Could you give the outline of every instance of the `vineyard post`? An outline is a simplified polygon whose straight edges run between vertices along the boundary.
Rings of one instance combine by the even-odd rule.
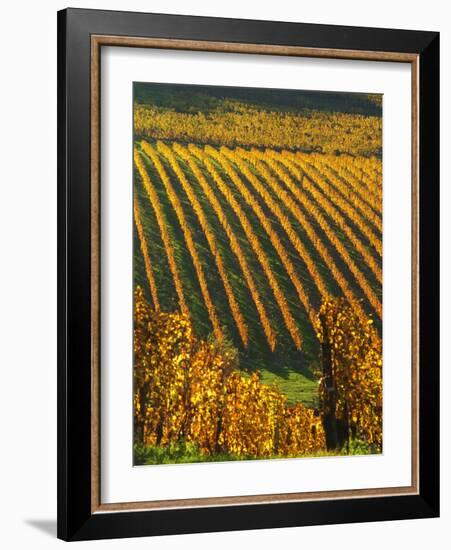
[[[222,390],[222,395],[219,401],[218,414],[216,426],[215,443],[214,448],[214,452],[219,453],[221,452],[220,437],[222,431],[223,423],[223,416],[225,397],[225,384],[226,374],[224,368],[221,373],[221,378],[220,387]]]
[[[347,452],[349,452],[350,427],[348,415],[348,405],[346,400],[344,404],[345,414],[345,420],[337,419],[337,400],[338,396],[337,383],[334,370],[334,363],[332,350],[334,345],[333,338],[330,334],[330,327],[336,323],[336,317],[337,311],[334,312],[332,319],[328,318],[327,310],[319,314],[319,321],[322,327],[321,350],[323,397],[322,395],[323,422],[326,439],[326,445],[328,450],[341,450],[346,443],[347,447]]]
[[[326,445],[328,450],[340,449],[344,441],[344,435],[342,427],[336,417],[337,397],[336,381],[335,381],[332,356],[332,342],[329,335],[329,330],[327,312],[322,312],[318,318],[322,326],[323,336],[321,343],[322,381],[324,389],[322,402],[323,414],[323,422],[326,439]]]
[[[322,383],[324,385],[323,400],[322,406],[324,415],[323,420],[326,437],[326,444],[328,449],[335,449],[337,446],[337,434],[335,413],[336,407],[336,392],[334,386],[334,381],[332,363],[332,356],[331,343],[329,342],[328,333],[327,320],[322,316],[320,316],[320,321],[323,326],[324,333],[321,345],[321,356],[323,376]]]

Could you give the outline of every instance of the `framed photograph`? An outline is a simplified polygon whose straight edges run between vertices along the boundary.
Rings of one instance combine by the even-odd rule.
[[[439,362],[438,358],[439,96],[439,34],[431,32],[70,9],[58,12],[58,188],[59,198],[58,537],[74,540],[432,517],[439,515]]]

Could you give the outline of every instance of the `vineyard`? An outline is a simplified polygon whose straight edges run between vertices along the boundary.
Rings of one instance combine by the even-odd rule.
[[[300,114],[296,113],[267,111],[253,105],[250,106],[232,102],[228,110],[216,110],[210,113],[182,113],[145,105],[135,105],[134,124],[136,135],[146,138],[203,143],[220,146],[225,145],[233,147],[239,145],[248,147],[257,146],[277,147],[295,151],[300,149],[311,152],[336,153],[352,152],[359,155],[379,154],[381,146],[381,118],[377,116],[367,116],[345,113],[327,113],[315,111]]]
[[[172,141],[136,140],[134,150],[135,184],[134,195],[135,245],[134,282],[144,290],[146,299],[156,312],[181,312],[199,339],[230,342],[238,351],[240,368],[245,371],[260,371],[263,383],[276,383],[291,405],[298,403],[316,407],[318,399],[318,361],[320,346],[315,321],[321,305],[331,297],[342,297],[352,304],[356,317],[363,326],[371,325],[380,340],[382,315],[382,163],[376,156],[341,155],[274,149],[204,145]],[[231,377],[229,383],[246,384],[242,380]]]

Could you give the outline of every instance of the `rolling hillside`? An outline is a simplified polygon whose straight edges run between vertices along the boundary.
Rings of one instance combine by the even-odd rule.
[[[315,406],[317,397],[317,376],[319,347],[312,324],[322,299],[330,295],[362,300],[358,314],[366,322],[373,322],[380,331],[382,314],[382,184],[381,161],[375,157],[293,152],[282,150],[202,146],[185,143],[137,140],[135,144],[134,211],[135,283],[141,285],[154,308],[166,311],[180,310],[191,317],[197,337],[229,338],[239,351],[241,368],[251,371],[259,368],[264,382],[276,381],[291,401]]]

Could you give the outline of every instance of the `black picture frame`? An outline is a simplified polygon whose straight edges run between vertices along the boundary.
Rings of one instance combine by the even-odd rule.
[[[79,540],[251,529],[435,517],[439,516],[439,33],[429,32],[290,23],[77,9],[58,11],[58,537],[65,540]],[[349,51],[392,52],[415,54],[418,58],[419,252],[419,483],[418,495],[391,496],[225,506],[93,513],[91,503],[92,477],[91,405],[91,291],[91,35],[102,35],[291,46]]]

